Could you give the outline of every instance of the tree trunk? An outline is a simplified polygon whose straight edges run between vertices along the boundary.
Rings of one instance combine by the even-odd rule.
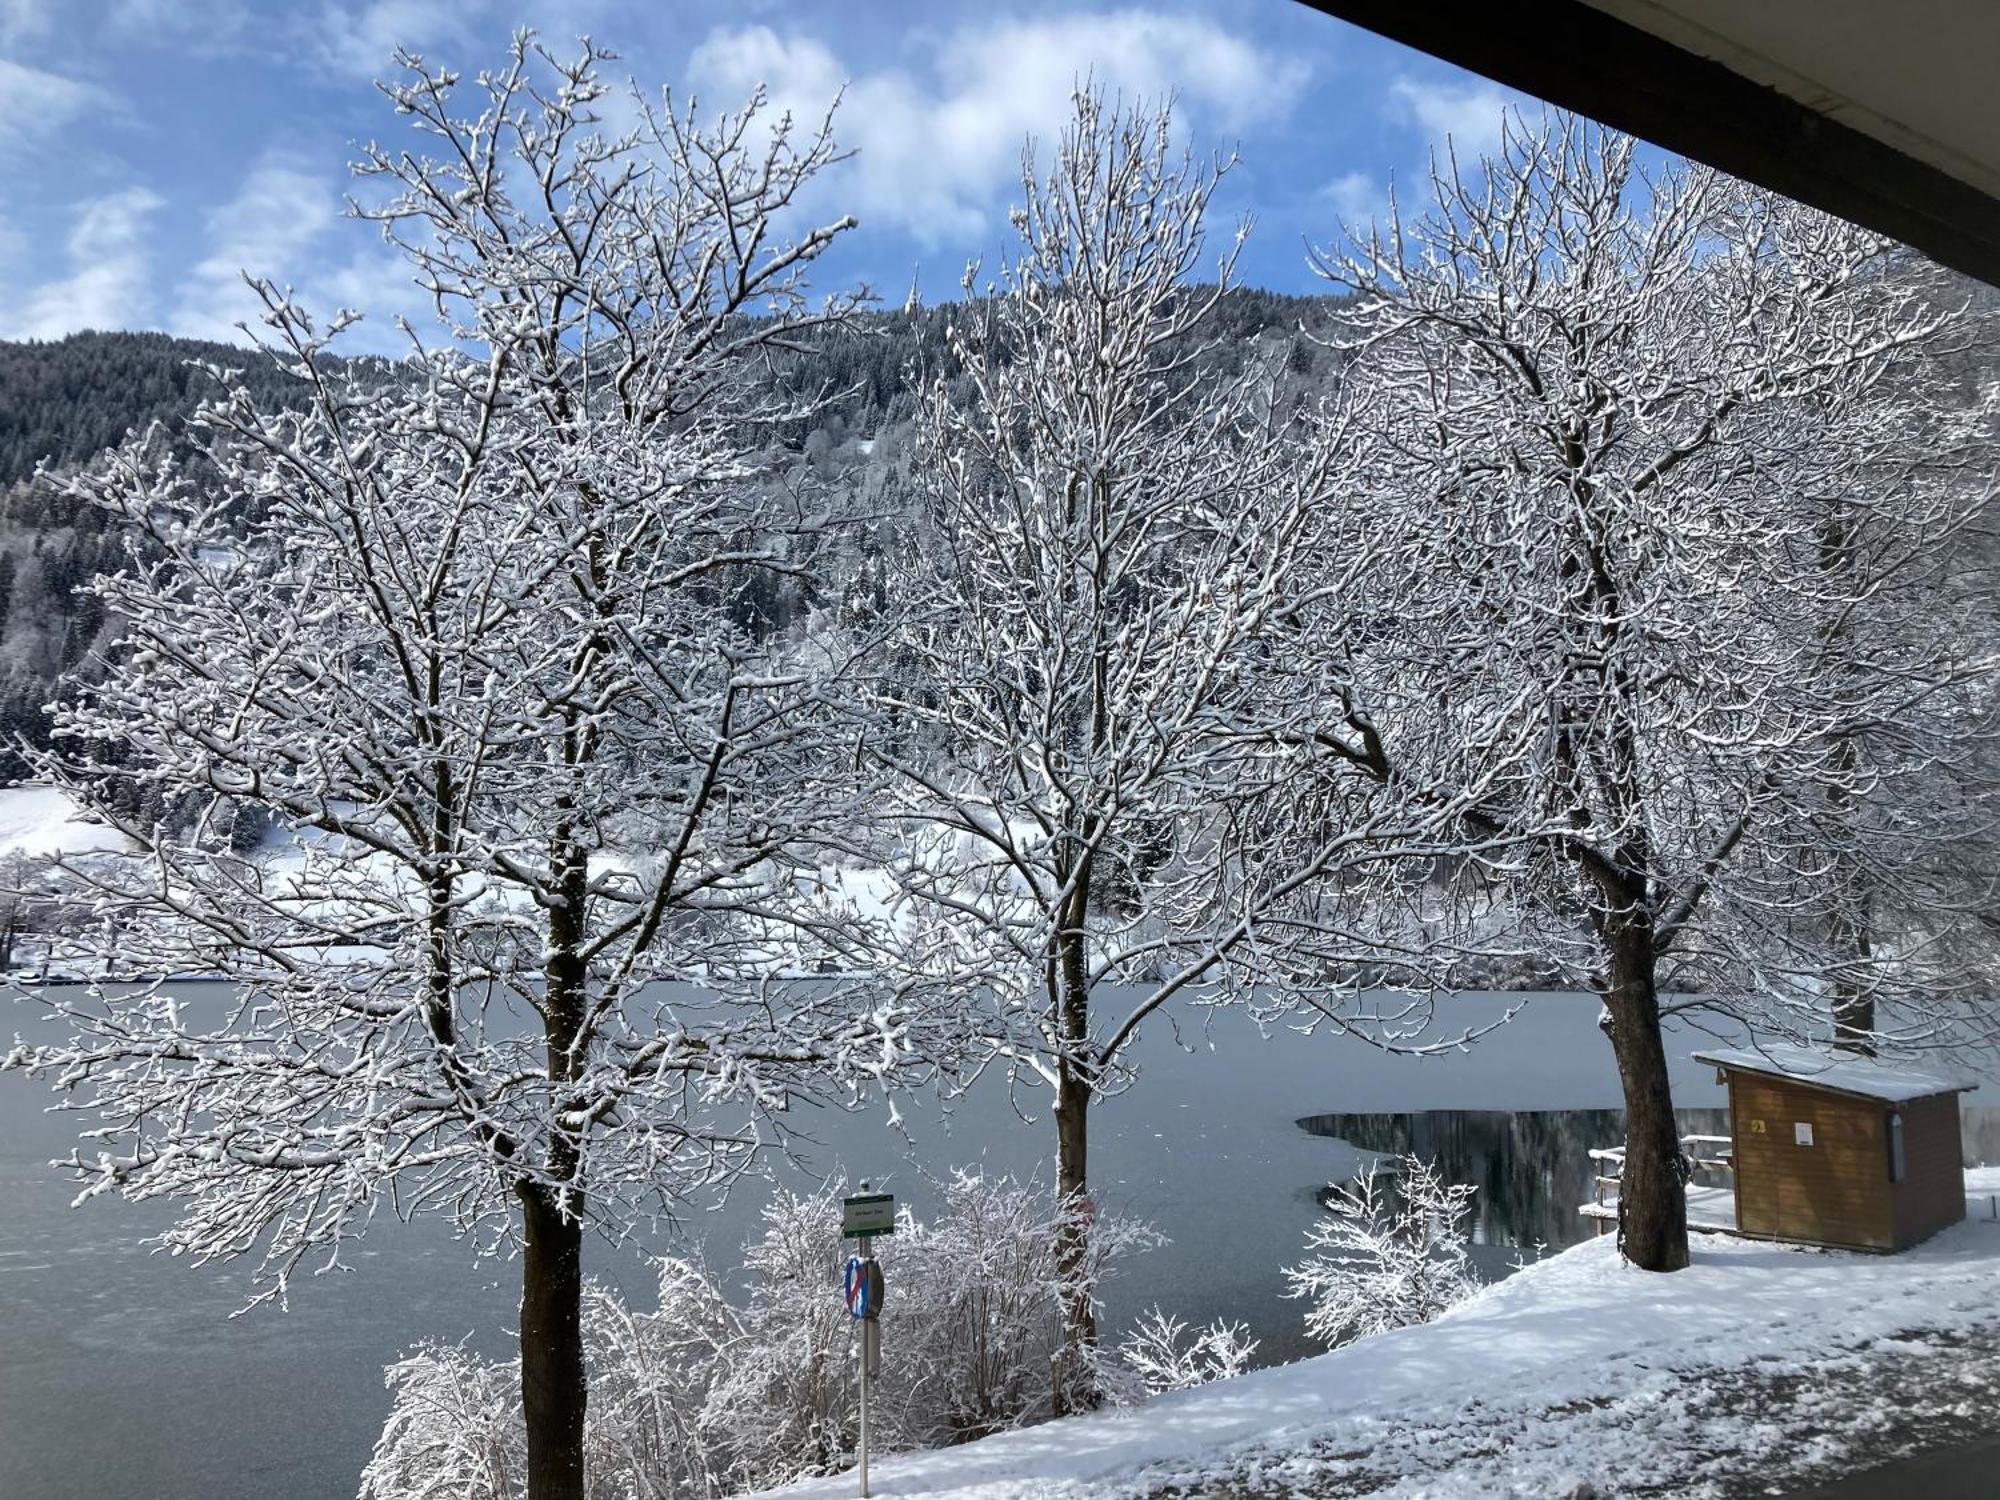
[[[1835,1047],[1867,1055],[1874,1055],[1876,1022],[1874,996],[1868,985],[1868,971],[1872,961],[1871,917],[1870,904],[1865,894],[1859,898],[1852,913],[1837,908],[1831,930],[1837,963],[1852,967],[1852,972],[1842,972],[1836,980],[1833,999],[1833,1039]]]
[[[1061,1285],[1061,1341],[1054,1367],[1053,1411],[1058,1416],[1101,1404],[1093,1366],[1097,1334],[1089,1241],[1095,1211],[1088,1195],[1088,1114],[1095,1086],[1089,1058],[1089,987],[1085,933],[1090,871],[1087,865],[1073,874],[1071,899],[1056,941],[1056,1029],[1059,1038],[1055,1114],[1058,1135],[1057,1182],[1059,1213],[1055,1262]]]
[[[548,1139],[546,1181],[523,1181],[516,1187],[524,1207],[524,1275],[520,1330],[522,1392],[527,1441],[527,1500],[583,1500],[585,1489],[585,1428],[587,1381],[581,1329],[583,1193],[579,1187],[580,1144],[560,1123],[566,1104],[563,1091],[580,1076],[589,977],[580,954],[587,898],[587,858],[572,836],[571,798],[559,798],[559,818],[551,843],[551,864],[566,899],[547,915],[549,948],[542,1008],[546,1043],[546,1064],[557,1110]]]
[[[1871,1056],[1875,1053],[1874,1033],[1875,1029],[1874,1003],[1871,995],[1849,991],[1836,994],[1833,1017],[1834,1029],[1834,1045],[1839,1049]]]
[[[1057,1184],[1061,1214],[1056,1242],[1056,1265],[1062,1288],[1062,1342],[1057,1356],[1054,1387],[1054,1414],[1092,1409],[1100,1403],[1090,1359],[1097,1337],[1093,1287],[1089,1272],[1089,1238],[1093,1216],[1087,1178],[1088,1112],[1092,1094],[1091,1083],[1075,1065],[1065,1063],[1060,1070],[1055,1116],[1058,1134]]]
[[[581,1325],[581,1270],[583,1223],[577,1204],[566,1214],[550,1189],[536,1183],[521,1183],[516,1189],[523,1206],[523,1287],[520,1318],[521,1383],[526,1434],[528,1500],[583,1500],[585,1489],[584,1433],[587,1393]]]
[[[1683,1269],[1689,1264],[1685,1190],[1686,1176],[1672,1100],[1656,990],[1652,927],[1643,904],[1608,914],[1601,927],[1610,981],[1602,997],[1608,1014],[1610,1036],[1619,1069],[1626,1111],[1625,1157],[1619,1185],[1619,1237],[1621,1254],[1638,1269],[1667,1272]]]
[[[1875,1007],[1870,984],[1872,914],[1865,873],[1849,870],[1851,889],[1835,889],[1829,932],[1836,969],[1832,1018],[1835,1047],[1870,1055],[1874,1052]],[[1860,792],[1862,749],[1858,733],[1848,732],[1838,740],[1829,759],[1828,807],[1834,818],[1844,824],[1852,815]],[[1820,526],[1820,565],[1823,572],[1839,581],[1855,569],[1855,539],[1849,517],[1834,501]],[[1840,609],[1820,632],[1828,652],[1838,663],[1851,665],[1853,617]]]

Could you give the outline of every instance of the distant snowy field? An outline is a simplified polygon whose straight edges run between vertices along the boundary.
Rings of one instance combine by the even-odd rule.
[[[1741,1492],[1722,1485],[1818,1473],[1850,1451],[1867,1449],[1887,1410],[1872,1364],[1916,1358],[1936,1366],[1922,1399],[1955,1402],[1972,1422],[1988,1422],[2000,1392],[2000,1364],[1988,1355],[1945,1366],[1952,1353],[2000,1332],[2000,1168],[1968,1171],[1969,1221],[1898,1257],[1823,1252],[1716,1236],[1696,1236],[1691,1269],[1653,1276],[1622,1264],[1610,1235],[1581,1244],[1486,1289],[1433,1324],[1385,1334],[1322,1356],[1162,1398],[1137,1408],[1038,1426],[951,1449],[883,1458],[871,1467],[871,1493],[900,1500],[1072,1500],[1143,1496],[1327,1497],[1365,1494],[1391,1500],[1555,1500],[1639,1493],[1692,1496]],[[793,1500],[832,1500],[855,1492],[846,1474],[774,1492]],[[1771,1407],[1772,1389],[1803,1390],[1809,1429]]]
[[[30,785],[0,789],[0,857],[21,855],[35,856],[115,851],[131,847],[126,839],[108,826],[79,819],[75,803],[62,791],[48,786]]]
[[[127,852],[137,847],[117,831],[82,815],[76,802],[61,790],[44,784],[0,788],[0,858]],[[269,828],[250,856],[263,869],[273,894],[304,909],[337,914],[340,903],[298,893],[308,886],[323,891],[326,866],[340,857],[342,840],[315,829]],[[829,917],[885,926],[899,921],[903,907],[897,883],[887,870],[831,863],[795,877],[801,893],[816,901]],[[831,969],[820,950],[802,942],[797,932],[772,925],[764,950],[763,966],[775,974],[824,974]],[[349,849],[347,857],[382,889],[399,889],[410,882],[409,874],[381,856]],[[657,856],[627,852],[594,856],[594,869],[636,868]],[[526,904],[526,894],[508,891],[489,899]],[[928,852],[943,858],[967,851],[942,844]],[[330,956],[349,951],[364,958],[376,950],[320,950]]]
[[[129,852],[138,846],[114,829],[88,818],[67,793],[46,784],[0,788],[0,859]],[[303,909],[337,915],[339,903],[323,897],[326,866],[341,856],[340,839],[314,829],[294,830],[279,826],[268,829],[250,856],[263,870],[274,895]],[[853,920],[884,922],[891,920],[897,887],[886,871],[829,865],[801,878],[828,913],[841,913]],[[792,932],[772,931],[766,964],[775,973],[824,973],[827,967],[817,951],[806,951]],[[409,881],[408,873],[379,856],[352,849],[347,856],[383,889],[397,889]],[[604,855],[593,863],[606,869],[636,863],[644,857]],[[359,958],[373,956],[377,950],[357,948],[349,950],[319,950],[328,958],[350,952]],[[32,968],[37,947],[25,942],[21,949]],[[525,902],[525,895],[509,893],[496,899]],[[294,895],[310,886],[322,895]]]

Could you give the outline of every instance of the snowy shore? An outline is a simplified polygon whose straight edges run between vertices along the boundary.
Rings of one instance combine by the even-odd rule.
[[[1156,1400],[1140,1408],[1053,1423],[947,1450],[888,1457],[873,1464],[872,1493],[901,1500],[1024,1500],[1029,1497],[1369,1495],[1430,1500],[1608,1496],[1633,1492],[1695,1496],[1741,1493],[1740,1482],[1819,1478],[1848,1453],[1882,1453],[1878,1364],[1916,1365],[1926,1380],[1914,1394],[1978,1420],[2000,1400],[2000,1363],[1981,1351],[2000,1337],[2000,1169],[1968,1171],[1969,1220],[1898,1257],[1817,1251],[1717,1236],[1696,1236],[1692,1268],[1670,1277],[1624,1267],[1609,1236],[1583,1243],[1492,1286],[1433,1324],[1386,1334],[1323,1356]],[[854,1477],[845,1474],[778,1491],[792,1500],[853,1495]],[[1791,1423],[1772,1396],[1778,1388],[1809,1424]]]

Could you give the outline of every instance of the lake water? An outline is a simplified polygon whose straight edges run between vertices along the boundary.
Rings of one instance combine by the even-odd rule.
[[[47,1092],[16,1075],[0,1075],[0,1497],[85,1496],[113,1500],[338,1500],[349,1496],[388,1407],[381,1368],[417,1339],[456,1339],[504,1353],[519,1291],[514,1265],[477,1262],[437,1224],[386,1225],[372,1233],[348,1273],[296,1285],[288,1312],[268,1307],[232,1320],[246,1293],[246,1268],[189,1266],[149,1252],[144,1240],[168,1221],[170,1209],[103,1198],[71,1211],[72,1188],[46,1161],[69,1150],[78,1118],[46,1115]],[[1618,1083],[1593,998],[1532,996],[1516,1020],[1468,1050],[1427,1059],[1386,1054],[1347,1037],[1262,1036],[1240,1015],[1219,1012],[1205,1031],[1156,1026],[1140,1041],[1138,1083],[1093,1111],[1092,1170],[1101,1206],[1150,1219],[1173,1243],[1136,1261],[1105,1290],[1112,1325],[1155,1303],[1200,1322],[1216,1315],[1248,1322],[1267,1361],[1306,1355],[1299,1305],[1282,1299],[1281,1266],[1296,1259],[1325,1183],[1350,1176],[1378,1151],[1414,1150],[1437,1159],[1447,1178],[1478,1185],[1476,1260],[1493,1277],[1539,1244],[1558,1248],[1588,1232],[1574,1208],[1589,1197],[1588,1147],[1618,1140]],[[873,1181],[925,1214],[935,1199],[928,1182],[958,1164],[1046,1179],[1054,1133],[1039,1095],[1012,1097],[996,1077],[945,1116],[932,1107],[903,1105],[905,1137],[885,1115],[809,1112],[808,1170]],[[1713,1130],[1724,1098],[1710,1069],[1686,1057],[1710,1038],[1683,1031],[1672,1037],[1676,1094],[1691,1129]],[[687,1227],[721,1267],[754,1229],[764,1190],[752,1183]],[[641,1260],[591,1245],[592,1272],[650,1305],[651,1278]],[[1967,1149],[1984,1161],[2000,1157],[2000,1115],[1978,1094]],[[1522,996],[1463,996],[1447,1005],[1452,1029],[1492,1019]],[[28,1024],[0,1000],[0,1042]],[[893,1296],[893,1249],[883,1251]]]

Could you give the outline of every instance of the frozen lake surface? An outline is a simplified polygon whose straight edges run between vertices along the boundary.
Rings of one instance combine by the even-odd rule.
[[[478,1262],[438,1224],[382,1224],[353,1256],[352,1272],[296,1284],[288,1312],[269,1307],[232,1319],[247,1293],[247,1267],[192,1268],[147,1250],[170,1209],[103,1198],[71,1211],[72,1186],[45,1163],[69,1149],[79,1117],[46,1115],[47,1091],[12,1074],[0,1077],[0,1479],[0,1495],[148,1496],[148,1500],[335,1500],[349,1496],[388,1407],[381,1368],[417,1339],[459,1340],[501,1354],[515,1321],[516,1267]],[[1350,1175],[1376,1150],[1414,1149],[1437,1158],[1448,1177],[1480,1186],[1478,1258],[1485,1275],[1501,1275],[1523,1246],[1567,1244],[1587,1231],[1574,1209],[1589,1194],[1585,1148],[1617,1139],[1619,1087],[1591,997],[1462,996],[1445,1007],[1451,1029],[1495,1018],[1508,1003],[1529,999],[1517,1019],[1470,1050],[1427,1059],[1387,1054],[1347,1037],[1258,1034],[1240,1015],[1217,1013],[1206,1033],[1157,1025],[1142,1040],[1138,1084],[1093,1111],[1092,1167],[1101,1206],[1150,1219],[1173,1243],[1139,1260],[1106,1289],[1112,1325],[1155,1303],[1197,1321],[1220,1316],[1249,1322],[1268,1361],[1305,1355],[1300,1305],[1282,1300],[1281,1266],[1297,1257],[1324,1183]],[[905,1139],[879,1109],[860,1115],[808,1111],[809,1171],[872,1181],[927,1214],[934,1179],[961,1164],[1045,1180],[1054,1136],[1042,1098],[992,1077],[950,1114],[904,1103]],[[766,1191],[754,1182],[686,1226],[718,1268],[736,1265]],[[1672,1037],[1677,1104],[1698,1111],[1724,1103],[1712,1071],[1686,1055],[1713,1038],[1682,1030]],[[592,1245],[590,1271],[650,1305],[652,1279],[641,1259]],[[2000,1151],[2000,1112],[1979,1110],[1969,1150]],[[8,1002],[0,1039],[31,1026]],[[808,1172],[786,1166],[778,1174],[805,1185]],[[883,1253],[894,1296],[893,1247]]]

